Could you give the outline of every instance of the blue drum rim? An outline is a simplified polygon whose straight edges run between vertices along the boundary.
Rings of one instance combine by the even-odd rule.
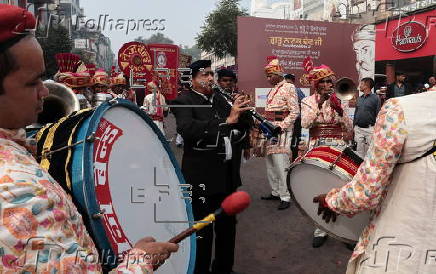
[[[72,181],[74,194],[78,199],[79,203],[82,203],[82,207],[86,208],[89,214],[90,224],[93,230],[92,233],[99,243],[95,243],[102,251],[109,250],[113,252],[110,243],[106,237],[104,227],[101,220],[92,219],[92,214],[99,212],[100,208],[95,198],[94,178],[94,174],[89,167],[93,167],[93,152],[94,144],[91,142],[85,142],[83,146],[77,146],[73,152],[73,161],[72,166],[73,174],[78,174],[78,177],[74,175]],[[82,140],[96,132],[99,123],[105,112],[114,107],[119,106],[123,106],[139,115],[151,128],[158,137],[165,149],[175,170],[177,176],[181,184],[186,184],[178,163],[165,137],[149,116],[134,104],[128,100],[122,99],[115,99],[98,106],[92,115],[83,122],[77,134],[76,141]],[[187,274],[193,273],[195,265],[196,243],[196,236],[194,232],[190,237],[190,256]],[[184,199],[189,223],[193,225],[194,221],[192,207],[188,199]],[[92,182],[92,184],[83,184],[83,181]],[[186,197],[190,196],[186,193],[182,194]],[[83,189],[83,192],[79,191],[78,188]],[[83,154],[83,160],[79,156]],[[88,167],[85,168],[85,162]]]

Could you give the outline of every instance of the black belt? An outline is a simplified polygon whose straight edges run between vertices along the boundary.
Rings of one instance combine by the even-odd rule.
[[[363,126],[359,125],[357,125],[358,127],[363,128],[368,128],[374,126],[370,124],[370,125]]]

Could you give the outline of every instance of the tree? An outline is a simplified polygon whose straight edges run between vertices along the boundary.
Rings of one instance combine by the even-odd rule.
[[[161,33],[156,33],[158,34],[154,34],[148,38],[144,38],[141,36],[137,37],[134,41],[139,42],[141,42],[145,44],[174,44],[173,40],[165,36]]]
[[[58,70],[56,61],[55,56],[58,53],[67,53],[71,52],[72,48],[72,41],[69,35],[68,30],[64,27],[59,25],[55,27],[52,26],[48,34],[48,38],[44,38],[45,30],[39,30],[39,34],[37,34],[38,40],[44,52],[44,57],[46,69],[46,73],[47,77],[52,78],[57,71]]]
[[[192,62],[193,62],[200,59],[201,51],[197,46],[198,45],[191,46],[193,47],[184,46],[180,45],[181,53],[192,56]]]
[[[222,58],[229,55],[236,57],[237,53],[237,16],[247,16],[248,14],[246,10],[239,7],[240,0],[220,0],[216,9],[207,16],[205,24],[202,28],[201,33],[196,38],[198,47],[204,51],[212,53],[219,58]]]

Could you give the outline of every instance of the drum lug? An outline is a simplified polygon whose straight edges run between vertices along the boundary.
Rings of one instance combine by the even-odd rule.
[[[108,102],[111,106],[117,103],[118,103],[118,102],[117,98],[114,98],[108,101]]]
[[[94,219],[100,219],[104,217],[105,210],[103,210],[105,209],[101,210],[97,213],[93,214],[92,217]]]
[[[87,136],[86,141],[91,143],[95,141],[96,140],[95,133],[94,131],[91,135]]]

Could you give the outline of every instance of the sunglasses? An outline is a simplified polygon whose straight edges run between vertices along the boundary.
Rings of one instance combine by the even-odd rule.
[[[325,79],[327,80],[320,80],[319,83],[332,83],[334,82],[330,79]]]

